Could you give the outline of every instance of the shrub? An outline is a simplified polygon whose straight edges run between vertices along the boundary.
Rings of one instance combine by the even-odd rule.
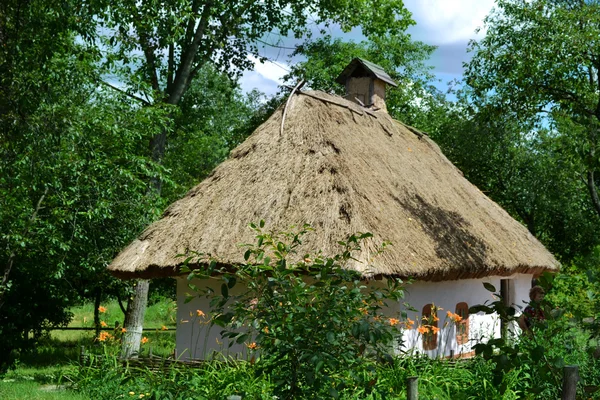
[[[518,336],[508,336],[500,338],[493,338],[484,343],[480,343],[474,346],[476,353],[493,364],[493,384],[499,388],[500,393],[504,395],[508,392],[527,398],[547,399],[560,397],[563,369],[565,365],[579,365],[581,380],[580,388],[598,381],[596,365],[598,361],[592,356],[594,350],[590,336],[582,327],[582,321],[574,317],[573,313],[565,309],[556,308],[547,300],[552,298],[552,276],[546,275],[539,280],[544,285],[549,295],[541,304],[546,318],[542,321],[537,321],[531,328],[531,333]],[[470,312],[495,313],[506,322],[515,324],[517,319],[515,308],[505,306],[500,295],[495,293],[496,300],[490,303],[471,307]],[[495,288],[489,284],[485,284],[488,290],[495,292]]]
[[[288,262],[293,258],[298,258],[296,251],[310,227],[306,226],[297,233],[268,233],[263,231],[264,223],[250,225],[257,233],[257,244],[249,247],[245,253],[246,264],[237,266],[235,272],[216,271],[214,261],[206,270],[190,272],[189,279],[206,278],[216,272],[221,272],[223,281],[220,294],[211,301],[217,316],[212,321],[224,328],[222,336],[230,338],[230,343],[245,343],[253,353],[259,371],[271,377],[279,395],[297,397],[305,392],[336,397],[347,387],[363,386],[368,393],[376,381],[376,370],[373,359],[393,363],[391,354],[396,346],[395,339],[399,337],[406,315],[385,315],[381,312],[388,300],[397,302],[404,297],[402,282],[398,279],[387,279],[387,285],[369,284],[349,265],[355,252],[359,251],[361,241],[373,235],[367,233],[353,235],[341,243],[341,253],[328,257],[318,254],[306,254],[296,262]],[[245,290],[238,296],[229,295],[229,290],[240,284]],[[345,371],[361,372],[351,374]]]

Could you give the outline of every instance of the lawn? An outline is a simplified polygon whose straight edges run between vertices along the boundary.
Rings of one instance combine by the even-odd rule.
[[[81,346],[85,347],[87,353],[98,354],[105,351],[105,346],[94,339],[94,331],[53,330],[34,352],[22,354],[17,367],[0,378],[0,399],[5,400],[39,399],[48,400],[59,399],[74,400],[87,398],[71,390],[67,390],[62,386],[70,384],[69,377],[77,367]],[[176,303],[168,299],[164,299],[149,306],[146,313],[144,327],[153,329],[153,331],[145,331],[144,336],[148,338],[148,343],[142,346],[142,355],[152,350],[153,354],[166,357],[173,353],[175,347]],[[70,309],[74,316],[68,327],[93,327],[93,304],[86,304]],[[107,310],[100,316],[111,328],[117,320],[122,327],[123,315],[117,302],[112,301],[101,305]],[[117,352],[119,343],[113,343],[108,346]],[[170,329],[164,332],[163,327]]]

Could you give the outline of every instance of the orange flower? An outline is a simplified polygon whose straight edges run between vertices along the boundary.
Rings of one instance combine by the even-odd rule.
[[[108,326],[106,322],[104,321],[100,321],[101,328],[102,327],[106,327]]]
[[[394,318],[390,318],[389,317],[388,322],[391,326],[397,325],[400,321],[399,319]]]
[[[434,322],[435,320],[435,322],[439,321],[439,319],[436,314],[434,314],[432,316]]]
[[[447,315],[452,321],[456,322],[456,323],[461,321],[462,319],[463,318],[459,315],[455,313],[449,312],[448,310]]]
[[[198,317],[203,317],[203,318],[205,317],[205,313],[201,310],[199,309],[195,311],[197,312],[196,313]]]
[[[415,323],[416,322],[407,317],[405,324],[405,327],[406,325],[407,329],[411,329],[412,327]]]
[[[251,350],[255,350],[259,347],[258,346],[255,342],[251,342],[253,343],[246,344],[246,347]]]
[[[107,340],[112,338],[112,337],[108,332],[104,331],[102,333],[101,331],[97,339],[97,340],[103,342]]]
[[[419,326],[417,329],[418,332],[422,334],[426,334],[430,331],[429,330],[428,326],[424,325],[423,326]]]
[[[148,343],[149,341],[150,340],[146,337],[144,337],[141,339],[141,343],[144,344]]]
[[[162,331],[165,331],[169,329],[164,325],[162,325],[161,328]]]
[[[104,306],[100,306],[99,305],[98,310],[100,313],[104,313],[107,312],[107,308],[103,307]]]
[[[439,328],[435,326],[432,326],[430,327],[433,333],[436,334],[440,331],[440,328]]]
[[[266,335],[267,334],[269,333],[269,329],[266,325],[263,329],[263,331]]]
[[[122,329],[121,327],[121,333],[126,333],[127,331],[127,329],[123,327]]]

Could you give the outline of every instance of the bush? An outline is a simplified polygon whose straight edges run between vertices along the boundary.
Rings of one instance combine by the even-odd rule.
[[[124,365],[109,349],[103,358],[92,359],[88,365],[81,367],[74,377],[75,386],[79,392],[93,399],[135,399],[158,400],[209,400],[225,398],[230,395],[239,395],[245,399],[264,399],[272,400],[272,386],[267,378],[255,375],[253,367],[248,362],[220,362],[214,361],[195,368],[181,365],[164,366],[160,371],[155,371],[142,367],[131,367]]]
[[[552,283],[555,278],[552,274],[540,277],[540,284],[544,285],[548,296],[540,305],[544,310],[545,320],[535,322],[529,334],[490,339],[487,343],[480,343],[474,346],[476,353],[491,362],[493,375],[492,381],[504,397],[508,392],[520,397],[540,399],[560,398],[562,387],[562,374],[565,365],[578,365],[581,379],[579,386],[582,390],[585,385],[595,385],[598,380],[598,361],[593,356],[595,342],[591,340],[591,335],[583,329],[583,321],[575,317],[571,310],[555,307],[548,299],[557,298],[552,292]],[[479,305],[471,307],[470,312],[495,313],[507,323],[515,323],[517,319],[515,309],[504,305],[500,295],[495,293],[496,300],[487,305]],[[494,293],[495,288],[487,283],[486,288]]]
[[[217,272],[222,274],[223,282],[220,295],[216,295],[211,303],[215,311],[214,323],[224,327],[223,336],[230,338],[230,343],[245,343],[254,355],[258,371],[269,376],[276,386],[276,394],[285,397],[297,397],[309,392],[314,396],[336,397],[348,387],[363,387],[367,394],[377,380],[374,360],[392,363],[392,354],[406,315],[382,315],[387,299],[397,303],[404,295],[402,283],[399,279],[387,279],[387,287],[383,288],[367,284],[360,274],[349,267],[350,261],[355,261],[352,254],[360,250],[360,242],[372,234],[356,234],[341,243],[341,253],[330,257],[306,254],[297,262],[288,262],[292,255],[297,258],[296,250],[310,229],[307,225],[300,232],[276,234],[263,232],[262,221],[258,226],[251,224],[257,235],[257,244],[249,247],[245,254],[246,265],[236,266],[235,272],[216,271],[214,261],[206,270],[190,272],[189,279],[206,278]],[[244,292],[238,296],[229,295],[229,291],[236,285],[242,285]]]

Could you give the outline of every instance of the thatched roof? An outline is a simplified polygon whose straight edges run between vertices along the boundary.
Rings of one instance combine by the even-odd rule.
[[[353,232],[371,232],[375,236],[363,244],[363,250],[356,258],[364,261],[351,265],[367,276],[380,275],[413,276],[418,279],[435,280],[469,278],[517,273],[537,273],[558,268],[558,262],[529,231],[464,178],[462,174],[443,154],[431,139],[393,119],[387,113],[368,111],[344,99],[319,92],[294,94],[281,132],[282,106],[202,182],[166,210],[162,218],[150,226],[132,243],[117,256],[108,269],[119,277],[151,277],[175,275],[183,259],[176,256],[190,250],[212,254],[224,265],[242,264],[244,250],[238,244],[255,242],[254,233],[247,224],[264,219],[269,230],[289,231],[290,226],[309,223],[316,231],[308,234],[299,253],[321,250],[326,254],[337,254],[340,249],[337,242]],[[391,245],[366,268],[372,254],[383,241],[391,241]]]

